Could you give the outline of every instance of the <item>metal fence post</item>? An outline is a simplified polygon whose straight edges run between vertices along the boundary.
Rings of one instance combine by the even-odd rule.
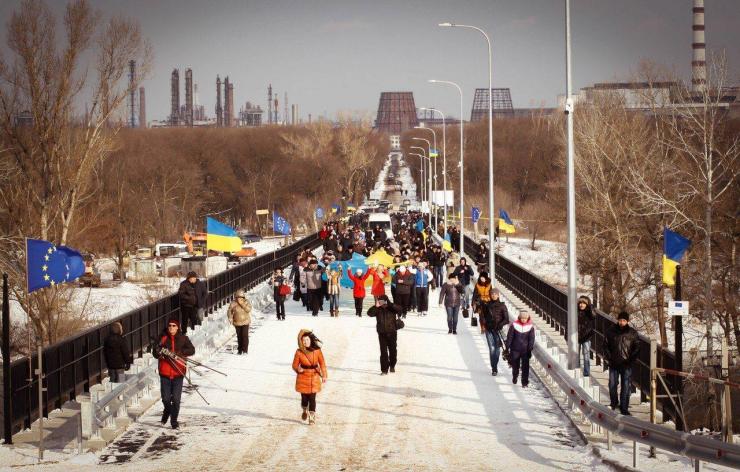
[[[650,344],[650,422],[654,424],[656,423],[657,395],[656,371],[657,365],[657,341],[651,339]],[[655,447],[651,446],[649,450],[649,457],[655,457]]]

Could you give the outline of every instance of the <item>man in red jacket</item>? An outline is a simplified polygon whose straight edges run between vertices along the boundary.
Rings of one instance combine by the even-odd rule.
[[[160,390],[164,409],[161,420],[163,426],[169,418],[173,429],[178,429],[179,425],[178,420],[183,383],[183,379],[186,371],[186,363],[184,358],[195,354],[195,349],[188,337],[180,332],[180,324],[178,320],[172,319],[168,321],[166,332],[161,336],[158,344],[153,351],[153,356],[159,359]]]

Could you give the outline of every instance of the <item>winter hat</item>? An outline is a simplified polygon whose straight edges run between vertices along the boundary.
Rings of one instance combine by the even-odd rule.
[[[500,295],[500,290],[497,288],[493,288],[491,291],[491,295]]]
[[[178,319],[173,318],[173,319],[168,320],[168,326],[169,324],[173,324],[177,325],[178,329],[180,328],[180,323]]]
[[[355,269],[357,270],[355,271],[357,275],[361,275],[363,271],[362,270],[361,268],[357,268],[359,269]]]
[[[197,273],[195,271],[191,271],[189,272],[188,273],[186,278],[188,279],[191,278],[197,278]]]
[[[406,267],[402,265],[398,268],[399,272],[404,273],[406,271]]]
[[[591,304],[590,298],[586,296],[581,296],[578,298],[578,302],[585,302],[587,306]]]
[[[623,311],[619,313],[617,318],[618,320],[623,319],[627,321],[629,321],[630,315],[625,311]]]
[[[238,290],[237,290],[235,294],[235,298],[246,298],[244,290],[240,289]]]

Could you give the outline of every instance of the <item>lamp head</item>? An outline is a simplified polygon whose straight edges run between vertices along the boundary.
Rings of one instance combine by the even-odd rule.
[[[434,79],[430,79],[429,78],[428,83],[436,83],[439,81]]]
[[[443,22],[445,23],[439,23],[438,26],[443,27],[451,27],[456,26],[452,23],[448,22]]]

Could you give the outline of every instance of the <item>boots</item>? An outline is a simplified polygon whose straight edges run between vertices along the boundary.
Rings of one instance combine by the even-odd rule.
[[[308,417],[308,407],[303,407],[302,412],[301,418],[304,422]]]
[[[308,415],[308,424],[311,425],[315,424],[315,412],[309,412]]]

